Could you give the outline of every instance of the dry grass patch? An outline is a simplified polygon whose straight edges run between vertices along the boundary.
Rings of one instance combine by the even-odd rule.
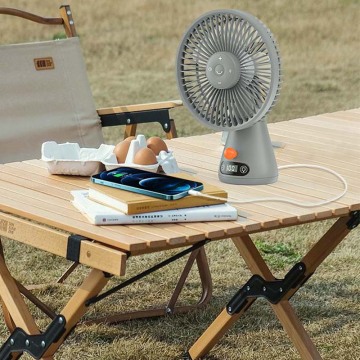
[[[70,0],[82,45],[94,98],[98,107],[159,101],[179,98],[175,78],[175,54],[183,32],[192,21],[206,11],[218,8],[234,8],[250,12],[260,18],[273,32],[279,44],[284,74],[284,80],[279,102],[269,117],[269,121],[277,121],[352,108],[360,106],[359,35],[359,1],[343,0],[291,1],[282,0],[266,1],[205,0],[201,1],[146,0],[119,1]],[[161,360],[178,359],[218,314],[229,299],[251,275],[229,240],[206,245],[214,283],[214,297],[209,306],[200,311],[158,319],[129,321],[113,326],[102,325],[76,328],[54,359],[88,359]],[[359,245],[359,230],[354,230],[291,301],[325,360],[356,360],[360,352]],[[221,341],[207,358],[213,360],[298,359],[299,357],[267,304],[260,299]],[[256,235],[256,242],[279,277],[287,271],[291,262],[303,254],[331,223],[327,221]],[[184,262],[180,262],[94,306],[87,317],[131,309],[159,302],[166,303],[167,295],[175,285],[174,279]],[[66,261],[13,242],[5,241],[5,249],[10,269],[19,280],[28,283],[52,283],[68,265]],[[59,29],[49,29],[3,15],[0,22],[0,43],[35,41],[59,36]],[[80,266],[64,286],[49,286],[36,293],[57,310],[61,309],[87,270]],[[57,16],[59,1],[0,0],[0,6],[16,7],[45,16]],[[184,108],[173,111],[179,135],[184,136],[209,132],[206,128],[196,122]],[[127,277],[138,273],[168,254],[155,254],[129,260]],[[182,302],[196,301],[198,294],[198,275],[193,272],[183,294]],[[122,137],[122,129],[106,131],[106,142],[113,143]],[[147,126],[139,129],[148,136],[160,134],[160,128]],[[1,317],[0,324],[0,344],[7,337],[8,333]],[[49,321],[37,311],[40,326],[45,327]],[[109,287],[120,280],[112,279]]]

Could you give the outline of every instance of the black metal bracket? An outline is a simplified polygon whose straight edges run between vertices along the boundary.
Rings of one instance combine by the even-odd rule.
[[[138,124],[156,122],[160,123],[164,131],[164,132],[168,133],[171,128],[169,113],[169,109],[161,109],[159,110],[151,110],[135,112],[129,112],[119,113],[100,115],[101,122],[103,127]]]
[[[50,324],[44,333],[36,335],[28,335],[22,328],[16,328],[4,344],[0,347],[0,360],[8,360],[12,359],[12,354],[26,352],[36,359],[40,359],[45,353],[51,345],[57,341],[65,331],[66,320],[64,316],[58,315]]]
[[[274,304],[278,303],[290,290],[303,284],[309,277],[305,276],[306,267],[304,263],[299,262],[289,271],[283,279],[277,279],[273,281],[267,281],[258,275],[253,275],[249,280],[233,297],[229,302],[226,307],[228,314],[231,315],[238,313],[248,304],[248,299],[261,297],[265,298],[270,302]]]
[[[347,228],[351,230],[357,227],[360,223],[360,211],[358,210],[350,213],[350,218],[346,225],[347,225]]]
[[[86,240],[88,240],[88,238],[78,235],[71,235],[68,237],[67,250],[66,259],[72,261],[77,262],[78,264],[80,256],[81,241]]]
[[[183,360],[193,360],[190,354],[188,353],[190,352],[187,352],[183,354],[182,359]]]

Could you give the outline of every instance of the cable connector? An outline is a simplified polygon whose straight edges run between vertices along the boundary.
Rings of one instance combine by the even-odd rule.
[[[199,191],[191,189],[191,190],[188,191],[188,194],[194,196],[200,196],[204,197],[204,194],[203,194]]]

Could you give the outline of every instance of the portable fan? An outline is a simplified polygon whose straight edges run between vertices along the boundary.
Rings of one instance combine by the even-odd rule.
[[[235,10],[218,10],[203,15],[195,21],[184,35],[179,47],[177,58],[177,82],[183,102],[200,122],[213,129],[228,132],[219,168],[219,177],[221,181],[234,184],[267,184],[277,181],[278,170],[265,118],[278,97],[280,84],[280,60],[275,41],[270,31],[255,17],[247,13]]]

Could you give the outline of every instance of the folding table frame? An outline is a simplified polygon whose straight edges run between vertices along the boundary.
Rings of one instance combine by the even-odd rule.
[[[90,305],[113,293],[154,271],[186,255],[191,254],[168,307],[161,311],[137,313],[134,317],[157,315],[161,315],[172,310],[178,294],[185,280],[190,266],[195,259],[205,255],[203,248],[207,240],[200,241],[146,271],[99,295],[109,279],[111,273],[123,274],[125,270],[126,254],[90,241],[83,237],[73,236],[67,237],[51,229],[53,248],[46,246],[47,250],[96,267],[92,270],[60,313],[56,314],[32,294],[28,298],[51,318],[52,322],[44,332],[40,332],[21,295],[28,295],[28,291],[11,276],[6,266],[2,251],[0,258],[0,287],[6,323],[12,333],[0,349],[0,360],[17,359],[26,351],[37,359],[50,359],[85,313]],[[354,211],[345,216],[340,217],[298,263],[293,266],[283,279],[276,279],[269,269],[249,235],[244,233],[231,238],[253,275],[232,298],[217,318],[205,331],[184,356],[184,359],[200,359],[209,352],[225,333],[250,307],[259,296],[268,300],[284,328],[303,359],[321,359],[320,355],[288,301],[305,283],[318,267],[345,237],[353,229],[360,224],[360,211]],[[39,248],[44,247],[44,234],[48,239],[49,231],[37,224],[33,224],[9,215],[1,214],[1,224],[8,220],[7,237],[16,228],[11,238],[34,245]],[[203,271],[204,281],[211,283],[210,274]],[[127,316],[120,315],[115,321],[123,320]],[[210,295],[203,292],[203,298]],[[36,233],[37,239],[32,238]],[[102,260],[106,255],[106,261]]]
[[[249,235],[246,234],[231,238],[253,275],[239,290],[228,303],[224,309],[216,319],[193,345],[185,356],[187,360],[198,359],[207,354],[226,332],[251,306],[259,296],[270,302],[273,310],[296,348],[303,359],[321,359],[320,355],[294,311],[289,302],[290,298],[300,289],[313,274],[318,267],[345,237],[348,233],[360,224],[360,211],[354,211],[347,216],[339,218],[327,232],[323,235],[300,261],[292,267],[283,279],[276,279],[268,267]]]

